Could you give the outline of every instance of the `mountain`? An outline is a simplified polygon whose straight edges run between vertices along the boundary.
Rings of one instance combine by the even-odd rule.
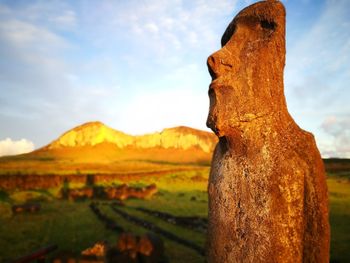
[[[60,149],[66,147],[71,147],[94,146],[103,143],[110,143],[120,148],[123,148],[133,143],[133,137],[122,132],[120,132],[109,127],[100,122],[88,122],[72,129],[68,131],[61,136],[46,147],[49,149]]]
[[[0,188],[7,189],[30,189],[58,187],[65,179],[75,185],[85,185],[92,175],[97,184],[127,183],[131,182],[144,183],[157,183],[157,185],[174,185],[188,182],[192,185],[197,182],[206,182],[213,150],[217,142],[217,137],[212,133],[182,126],[164,129],[163,131],[137,136],[133,136],[113,129],[100,122],[89,122],[74,128],[66,132],[61,136],[47,145],[30,153],[13,156],[5,156],[0,158]]]
[[[46,149],[58,149],[75,147],[94,146],[104,143],[109,143],[121,149],[129,148],[140,149],[160,148],[169,149],[178,149],[187,150],[193,148],[198,148],[207,153],[211,153],[216,145],[217,140],[215,135],[211,133],[183,126],[165,129],[163,131],[145,135],[135,136],[129,135],[111,128],[100,122],[89,122],[72,129],[65,133],[46,147]]]
[[[15,157],[7,157],[8,160],[18,159],[43,160],[53,160],[60,163],[64,162],[64,166],[76,163],[95,164],[108,163],[113,165],[117,162],[141,161],[150,163],[209,164],[212,156],[212,153],[217,142],[217,137],[212,133],[183,126],[165,129],[159,132],[135,136],[118,131],[100,122],[87,122],[68,131],[48,145],[33,152]]]

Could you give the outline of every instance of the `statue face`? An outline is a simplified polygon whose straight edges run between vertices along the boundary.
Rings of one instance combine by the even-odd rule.
[[[283,71],[285,51],[284,34],[285,13],[282,5],[278,2],[269,3],[265,2],[260,2],[241,11],[233,20],[222,37],[222,48],[210,56],[207,61],[208,69],[212,79],[209,89],[210,107],[207,124],[219,137],[226,135],[230,129],[239,127],[250,122],[259,117],[270,114],[279,110],[278,108],[284,104],[283,85]],[[269,17],[269,13],[280,14],[275,17]],[[276,8],[271,12],[267,12],[269,8]]]

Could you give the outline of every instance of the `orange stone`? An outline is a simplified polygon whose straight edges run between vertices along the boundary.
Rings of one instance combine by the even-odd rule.
[[[208,187],[209,201],[209,221],[207,247],[207,260],[211,263],[250,262],[329,262],[329,252],[330,232],[328,216],[328,196],[324,166],[312,134],[301,129],[294,121],[288,112],[284,94],[283,73],[285,62],[285,8],[280,1],[261,1],[242,10],[229,25],[222,38],[222,48],[208,58],[208,66],[212,79],[209,90],[210,106],[207,124],[219,138],[213,157]]]

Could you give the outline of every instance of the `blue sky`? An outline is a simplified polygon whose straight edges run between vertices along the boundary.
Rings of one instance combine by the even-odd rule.
[[[157,131],[167,127],[183,125],[204,129],[209,104],[207,91],[210,79],[206,66],[206,58],[220,47],[220,38],[229,23],[238,11],[254,1],[224,0],[177,0],[61,1],[0,1],[0,154],[14,153],[45,145],[69,129],[88,121],[99,120],[116,129],[133,134],[140,134]],[[287,0],[283,2],[287,10],[287,59],[285,73],[285,90],[289,111],[301,127],[313,133],[323,156],[350,157],[350,33],[350,0]]]

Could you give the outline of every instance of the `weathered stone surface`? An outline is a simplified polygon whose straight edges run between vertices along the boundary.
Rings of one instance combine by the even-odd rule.
[[[285,9],[279,1],[263,1],[252,5],[242,10],[229,25],[222,38],[222,48],[208,58],[208,68],[213,80],[209,88],[210,108],[207,124],[220,138],[214,153],[208,187],[209,199],[209,220],[207,260],[213,262],[329,262],[329,244],[328,201],[324,167],[312,134],[300,129],[288,113],[283,88],[283,71],[285,63]]]
[[[86,249],[81,252],[81,255],[86,256],[104,257],[108,248],[108,246],[107,242],[103,241],[100,241],[96,243],[91,247]]]

